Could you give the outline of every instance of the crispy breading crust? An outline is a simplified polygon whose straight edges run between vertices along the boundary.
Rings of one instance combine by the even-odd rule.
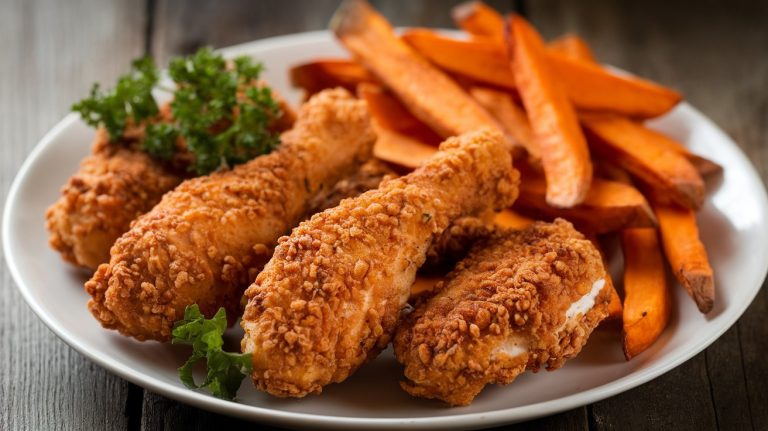
[[[177,143],[178,151],[169,163],[160,162],[152,158],[139,148],[144,136],[143,127],[128,126],[120,143],[110,143],[108,133],[102,128],[98,129],[92,147],[92,153],[83,160],[78,170],[62,188],[59,200],[49,207],[46,213],[46,226],[50,234],[49,243],[68,262],[95,271],[100,264],[108,262],[110,248],[118,238],[130,228],[131,222],[154,207],[165,193],[173,189],[184,179],[190,177],[186,170],[193,158],[186,150],[182,139]],[[273,90],[273,95],[283,114],[270,125],[270,130],[281,131],[289,129],[295,120],[296,114],[281,95]],[[171,121],[171,111],[169,102],[160,107],[160,121]]]
[[[439,293],[416,308],[399,327],[394,342],[396,356],[405,366],[406,381],[400,384],[411,395],[440,399],[454,405],[468,405],[487,383],[509,384],[526,369],[537,371],[542,365],[550,370],[558,368],[568,359],[578,354],[594,328],[607,314],[607,305],[610,299],[609,290],[603,287],[596,296],[594,305],[589,311],[570,320],[566,319],[566,313],[570,306],[590,291],[597,280],[607,278],[600,252],[566,221],[559,219],[552,223],[538,222],[522,231],[500,229],[489,237],[480,240],[448,276]]]
[[[519,176],[512,166],[509,151],[500,134],[484,130],[449,139],[442,144],[439,152],[421,167],[408,175],[383,182],[380,187],[316,215],[294,229],[290,236],[281,238],[272,259],[245,294],[249,300],[241,325],[245,331],[242,350],[253,353],[253,381],[258,388],[280,397],[299,397],[320,392],[326,384],[343,381],[362,364],[375,356],[388,344],[419,267],[424,261],[427,247],[435,236],[440,235],[453,220],[464,215],[479,213],[488,208],[509,206],[516,197]]]
[[[62,188],[60,199],[46,211],[46,226],[50,234],[49,243],[56,250],[60,252],[65,260],[79,266],[95,270],[99,264],[109,261],[109,250],[115,240],[129,228],[131,221],[149,210],[160,201],[162,195],[180,183],[183,177],[180,173],[169,169],[143,152],[133,149],[131,145],[110,144],[107,132],[99,128],[95,138],[92,153],[83,160],[77,173],[72,176]]]
[[[138,339],[166,341],[170,338],[173,322],[181,318],[187,305],[197,303],[205,316],[212,316],[219,307],[225,306],[231,325],[240,314],[240,296],[269,257],[276,240],[298,222],[307,211],[309,200],[317,194],[327,193],[339,179],[353,171],[370,156],[375,138],[364,102],[355,100],[346,90],[327,90],[315,96],[301,108],[295,127],[282,135],[282,143],[278,150],[227,171],[188,180],[164,196],[158,205],[135,222],[130,230],[119,239],[112,248],[110,263],[101,265],[85,288],[93,297],[88,307],[102,325]]]

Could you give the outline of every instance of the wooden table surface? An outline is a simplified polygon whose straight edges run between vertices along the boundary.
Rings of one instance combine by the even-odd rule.
[[[204,44],[220,47],[271,36],[324,28],[339,0],[197,1],[183,0],[107,1],[5,0],[0,3],[0,195],[3,203],[14,174],[42,135],[66,114],[72,102],[85,95],[93,81],[108,83],[127,68],[131,59],[149,52],[163,65],[170,56],[189,52]],[[503,11],[515,10],[529,17],[548,38],[570,30],[584,36],[602,60],[682,90],[688,100],[721,126],[750,157],[765,181],[768,169],[768,1],[738,0],[732,2],[648,0],[641,2],[545,0],[499,1],[490,2]],[[100,429],[202,429],[252,425],[175,402],[124,381],[86,359],[54,336],[24,303],[4,263],[0,268],[0,430]],[[763,289],[743,317],[712,346],[672,371],[640,387],[604,401],[513,427],[517,429],[579,430],[673,428],[677,430],[743,429],[768,430],[768,323],[768,289]],[[373,1],[395,24],[452,27],[448,11],[452,1]]]

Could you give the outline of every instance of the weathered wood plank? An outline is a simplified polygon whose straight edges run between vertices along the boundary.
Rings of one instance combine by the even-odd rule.
[[[170,56],[189,53],[204,45],[222,47],[272,36],[325,29],[340,0],[268,0],[255,2],[243,0],[206,0],[191,2],[183,0],[158,0],[154,23],[152,51],[158,61],[164,63]],[[450,17],[450,8],[461,0],[444,1],[432,0],[401,2],[392,2],[381,0],[370,1],[397,26],[454,27]],[[511,10],[512,1],[507,0],[486,1],[503,11]]]
[[[580,2],[548,0],[529,3],[530,17],[548,38],[567,31],[579,33],[591,44],[599,59],[682,90],[688,100],[716,122],[741,146],[766,180],[766,107],[768,103],[768,83],[765,78],[768,68],[765,48],[768,44],[768,30],[763,24],[768,17],[768,8],[764,2],[752,1],[729,2],[727,6],[716,2],[698,2],[695,6],[682,2],[649,1],[640,3],[614,2],[599,0]],[[637,390],[596,405],[593,410],[597,424],[610,428],[611,424],[641,421],[643,417],[634,417],[616,400],[622,400],[649,412],[655,411],[662,404],[675,406],[666,413],[687,421],[687,416],[708,417],[708,413],[699,409],[706,406],[703,381],[709,381],[709,393],[719,427],[727,429],[761,429],[768,426],[768,370],[763,356],[768,349],[768,328],[763,321],[768,308],[768,295],[764,289],[739,322],[703,354],[671,373]],[[685,428],[675,421],[675,428],[692,429],[711,424],[698,423]],[[677,378],[677,373],[685,373],[689,378]],[[676,397],[665,393],[672,390]],[[691,401],[692,393],[697,400]]]
[[[92,81],[111,81],[128,66],[129,60],[142,53],[144,9],[131,1],[95,2],[84,0],[65,2],[50,0],[14,0],[3,3],[0,15],[0,57],[4,63],[0,76],[0,201],[4,204],[8,188],[21,163],[42,135],[67,113],[71,103],[86,94]],[[0,266],[0,406],[0,430],[105,429],[127,428],[125,405],[129,384],[100,368],[68,347],[44,326],[25,303],[16,289],[4,262]],[[31,214],[32,219],[43,224],[43,214]]]
[[[588,430],[589,426],[588,422],[589,418],[588,412],[586,407],[581,407],[558,414],[522,423],[509,427],[499,427],[498,430],[529,431],[545,430],[552,431],[575,431]]]

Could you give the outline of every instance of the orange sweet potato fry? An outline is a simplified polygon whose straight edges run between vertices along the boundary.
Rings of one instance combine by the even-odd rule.
[[[575,107],[579,110],[601,112],[611,112],[642,119],[656,117],[669,111],[682,100],[682,96],[675,91],[636,77],[620,75],[608,71],[598,65],[571,59],[561,54],[547,51],[546,57],[551,69],[558,78]],[[461,40],[442,35],[429,30],[422,29],[407,31],[402,38],[421,54],[442,69],[481,82],[509,89],[516,89],[515,77],[504,71],[507,55],[504,46],[492,40]]]
[[[373,151],[374,156],[385,161],[410,169],[415,169],[437,152],[437,148],[406,135],[378,126],[374,118],[374,126],[377,136]]]
[[[652,118],[665,114],[677,105],[682,99],[681,94],[673,90],[635,76],[622,76],[607,71],[599,65],[583,61],[574,60],[558,53],[549,52],[548,57],[551,65],[558,73],[568,91],[569,96],[581,111],[616,112],[630,117],[643,119]]]
[[[454,81],[442,71],[436,68],[395,35],[390,23],[363,0],[348,0],[341,5],[331,21],[331,27],[339,39],[358,61],[375,74],[403,103],[419,119],[444,138],[457,135],[485,127],[500,130],[498,123]]]
[[[625,170],[605,160],[597,160],[594,164],[596,176],[609,180],[631,185],[633,184],[631,177]]]
[[[434,275],[418,274],[411,288],[410,299],[408,300],[413,300],[420,296],[428,294],[434,290],[436,286],[439,282],[444,280],[444,277],[439,275]]]
[[[638,123],[634,123],[638,129],[634,132],[641,135],[644,140],[652,141],[660,146],[663,146],[684,156],[696,169],[700,176],[704,177],[722,172],[722,167],[718,164],[708,159],[693,153],[686,147],[682,144],[663,134]]]
[[[655,133],[639,124],[621,116],[582,116],[582,122],[589,138],[592,150],[607,160],[621,167],[650,187],[663,198],[667,198],[684,206],[695,209],[700,208],[703,202],[705,189],[703,180],[694,167],[685,157],[658,140]]]
[[[592,178],[592,167],[588,147],[574,110],[565,92],[551,71],[547,63],[543,41],[534,28],[521,17],[514,15],[509,18],[510,33],[508,38],[509,50],[513,53],[511,67],[518,86],[518,90],[529,118],[540,153],[547,183],[546,200],[549,205],[562,208],[572,207],[584,201],[589,190]]]
[[[455,6],[452,10],[452,17],[457,26],[468,33],[474,36],[487,38],[496,40],[500,42],[504,40],[504,31],[505,26],[503,18],[496,10],[479,1],[470,1]]]
[[[512,210],[507,209],[497,213],[496,213],[493,220],[495,224],[501,227],[512,229],[523,229],[534,223],[534,220]]]
[[[469,89],[469,94],[492,115],[499,123],[510,141],[523,148],[536,160],[540,159],[540,152],[536,144],[527,115],[523,108],[517,104],[509,93],[491,88],[474,86]]]
[[[426,29],[412,29],[402,35],[403,40],[437,66],[446,70],[477,81],[508,89],[515,89],[516,85],[514,77],[510,70],[506,52],[501,44],[495,41],[481,40],[461,40],[441,35],[432,30]]]
[[[662,242],[666,256],[674,275],[696,303],[699,310],[703,313],[708,313],[713,307],[715,294],[713,271],[709,263],[706,250],[700,240],[698,228],[694,212],[689,209],[675,205],[654,203],[654,210],[658,219]]]
[[[305,90],[305,97],[309,97],[314,94],[327,88],[342,87],[353,93],[358,84],[365,82],[375,83],[377,80],[374,75],[357,63],[344,59],[319,59],[311,62],[298,65],[291,68],[289,74],[292,86]]]
[[[625,297],[623,307],[623,345],[625,356],[628,360],[650,347],[663,331],[668,324],[671,308],[671,296],[668,288],[664,264],[658,238],[658,230],[651,228],[627,229],[622,232],[622,245],[624,257],[624,285]]]
[[[538,176],[530,169],[524,167],[518,163],[518,168],[521,172],[521,180],[519,197],[512,208],[525,215],[549,220],[559,217],[565,218],[582,230],[594,233],[607,233],[631,227],[652,227],[656,225],[656,220],[649,204],[643,195],[631,185],[597,178],[593,179],[592,185],[585,199],[580,205],[570,208],[556,208],[548,205],[545,199],[545,182],[542,177]]]
[[[595,58],[589,46],[582,38],[575,34],[568,33],[548,43],[547,48],[549,52],[554,52],[574,60],[582,61],[592,63],[596,63]]]
[[[421,142],[437,146],[442,142],[441,137],[419,120],[394,96],[379,85],[367,83],[363,83],[357,87],[357,93],[358,97],[366,101],[372,118],[382,127],[410,137]]]

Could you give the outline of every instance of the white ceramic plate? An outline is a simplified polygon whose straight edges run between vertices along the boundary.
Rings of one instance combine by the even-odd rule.
[[[764,186],[747,158],[724,133],[693,107],[684,103],[667,116],[652,122],[652,126],[678,139],[699,153],[717,161],[726,169],[723,178],[709,185],[709,199],[699,215],[702,236],[716,273],[717,299],[715,308],[709,316],[702,316],[680,287],[674,288],[675,307],[670,326],[652,348],[629,362],[624,361],[617,333],[597,331],[580,356],[555,373],[522,374],[510,387],[488,387],[469,407],[449,408],[438,402],[412,398],[398,388],[402,370],[388,351],[343,383],[328,387],[322,395],[298,400],[280,400],[258,392],[247,382],[240,390],[238,402],[227,402],[183,387],[175,371],[188,354],[186,347],[137,342],[101,328],[86,310],[87,296],[81,287],[86,276],[67,265],[48,247],[43,218],[46,207],[57,199],[60,187],[77,168],[79,160],[88,153],[93,132],[74,115],[67,116],[44,137],[21,168],[11,188],[3,220],[3,243],[6,259],[21,292],[36,314],[61,338],[85,356],[122,377],[148,389],[195,406],[248,419],[295,427],[392,429],[402,426],[426,429],[479,428],[552,414],[606,398],[637,386],[672,369],[708,346],[733,324],[754,298],[765,276],[768,263],[768,203]],[[338,57],[346,54],[328,32],[313,32],[258,41],[225,50],[227,54],[248,54],[266,62],[267,80],[296,103],[299,94],[290,88],[286,71],[291,65],[321,56]],[[229,335],[236,346],[239,335],[237,327]]]

